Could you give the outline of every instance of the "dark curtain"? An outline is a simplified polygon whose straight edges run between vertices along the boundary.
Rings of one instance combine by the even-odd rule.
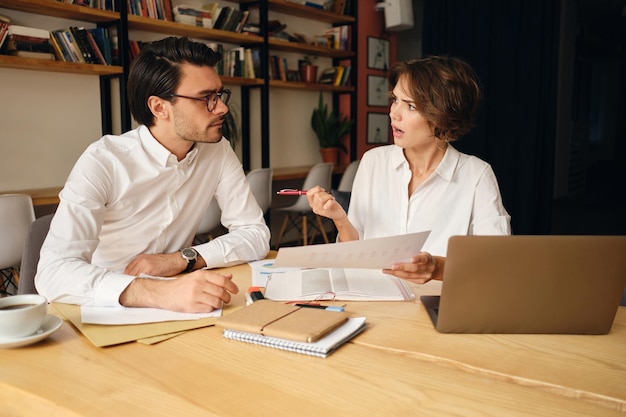
[[[512,218],[513,234],[549,234],[554,170],[554,151],[556,136],[556,109],[560,0],[424,0],[423,56],[445,54],[462,58],[474,67],[483,85],[484,99],[475,130],[454,144],[461,151],[478,156],[491,164],[497,176],[505,206]]]

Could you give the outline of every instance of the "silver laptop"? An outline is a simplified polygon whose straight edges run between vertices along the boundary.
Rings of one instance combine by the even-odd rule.
[[[421,301],[426,308],[437,331],[444,333],[524,333],[569,334],[604,334],[610,332],[626,283],[626,236],[454,236],[449,242],[441,296],[422,296]]]

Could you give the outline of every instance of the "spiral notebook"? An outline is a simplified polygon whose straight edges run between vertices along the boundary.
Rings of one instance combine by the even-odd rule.
[[[298,307],[293,305],[265,300],[260,300],[244,308],[221,318],[217,320],[216,326],[224,328],[224,337],[236,340],[279,349],[321,357],[326,357],[340,346],[361,332],[365,327],[365,318],[351,319],[345,312],[336,312],[319,309]]]
[[[325,358],[345,343],[363,331],[366,326],[366,317],[360,317],[358,318],[350,318],[341,326],[324,337],[315,342],[296,342],[296,341],[229,329],[224,329],[224,337],[230,339],[239,341],[307,355]],[[339,314],[330,311],[329,314]]]

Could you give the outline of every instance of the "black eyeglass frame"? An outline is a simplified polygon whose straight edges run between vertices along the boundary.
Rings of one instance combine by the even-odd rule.
[[[231,96],[231,89],[223,89],[214,92],[202,97],[194,97],[183,95],[175,94],[171,94],[169,97],[185,98],[188,99],[205,102],[207,107],[207,111],[212,112],[216,107],[219,99],[226,105],[227,105]]]

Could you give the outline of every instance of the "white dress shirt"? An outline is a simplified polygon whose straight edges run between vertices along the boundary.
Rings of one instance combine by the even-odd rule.
[[[402,149],[395,145],[374,148],[363,155],[353,185],[348,215],[349,219],[359,233],[361,239],[390,236],[430,230],[430,234],[422,250],[438,256],[446,256],[448,240],[452,235],[510,235],[510,217],[503,206],[496,177],[490,165],[476,157],[461,153],[449,145],[442,160],[430,177],[420,185],[409,198],[408,189],[412,174]]]
[[[216,143],[197,143],[181,162],[154,138],[147,127],[141,126],[120,136],[108,135],[89,146],[76,163],[60,195],[60,201],[48,235],[42,247],[36,280],[37,290],[51,301],[79,304],[90,303],[103,306],[118,306],[121,293],[135,277],[122,273],[126,267],[137,255],[171,253],[190,246],[211,199],[216,198],[222,210],[222,223],[230,232],[207,243],[195,247],[210,268],[231,265],[263,258],[268,253],[270,233],[265,223],[262,212],[252,194],[239,160],[226,139]]]

